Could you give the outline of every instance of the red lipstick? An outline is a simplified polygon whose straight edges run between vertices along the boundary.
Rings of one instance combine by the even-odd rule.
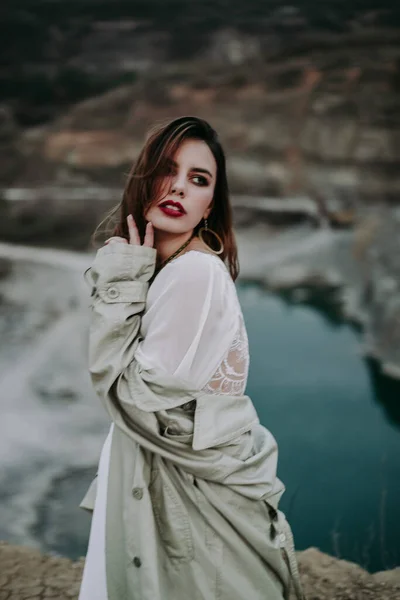
[[[165,214],[172,217],[180,217],[187,213],[186,212],[183,207],[179,202],[168,200],[169,201],[165,201],[159,205],[160,210],[162,210],[164,214]]]

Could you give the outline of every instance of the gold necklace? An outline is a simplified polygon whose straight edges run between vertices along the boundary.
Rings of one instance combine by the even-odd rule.
[[[164,261],[161,264],[157,269],[157,273],[158,272],[171,261],[187,247],[192,240],[194,236],[194,234],[183,244],[169,257]]]

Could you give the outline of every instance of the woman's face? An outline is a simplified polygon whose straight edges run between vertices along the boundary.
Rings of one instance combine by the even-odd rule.
[[[166,177],[161,188],[161,199],[151,205],[145,216],[153,225],[154,229],[168,233],[182,234],[193,230],[203,218],[207,218],[211,210],[210,206],[213,198],[217,172],[217,166],[213,155],[206,143],[200,140],[186,140],[181,145],[174,156],[170,175]]]

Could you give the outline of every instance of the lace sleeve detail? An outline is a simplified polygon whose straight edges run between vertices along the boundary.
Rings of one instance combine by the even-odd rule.
[[[217,370],[211,379],[202,390],[206,393],[211,394],[243,395],[246,387],[249,365],[249,356],[248,339],[244,321],[240,311],[238,329],[236,334],[227,354],[220,364]]]

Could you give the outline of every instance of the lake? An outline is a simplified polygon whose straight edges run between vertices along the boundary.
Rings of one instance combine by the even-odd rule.
[[[247,392],[253,399],[262,422],[276,437],[279,449],[278,474],[287,488],[280,505],[291,524],[298,549],[316,546],[328,553],[357,562],[373,572],[400,564],[400,385],[381,376],[361,358],[360,337],[350,326],[333,320],[306,306],[292,305],[251,285],[241,285],[239,293],[249,335],[251,359]]]
[[[311,307],[292,304],[253,285],[240,283],[238,289],[249,334],[251,361],[247,391],[254,401],[262,422],[276,437],[279,447],[278,475],[287,488],[280,504],[294,531],[297,550],[315,546],[328,553],[358,562],[373,572],[400,564],[400,468],[400,384],[383,377],[360,355],[360,336],[353,328]],[[85,555],[90,524],[90,515],[77,507],[96,469],[96,464],[108,427],[107,417],[94,395],[86,368],[86,344],[88,292],[81,279],[89,256],[53,255],[53,251],[39,251],[36,264],[24,259],[13,263],[12,277],[0,280],[0,335],[8,344],[0,344],[0,381],[2,418],[0,422],[0,538],[75,558]]]

